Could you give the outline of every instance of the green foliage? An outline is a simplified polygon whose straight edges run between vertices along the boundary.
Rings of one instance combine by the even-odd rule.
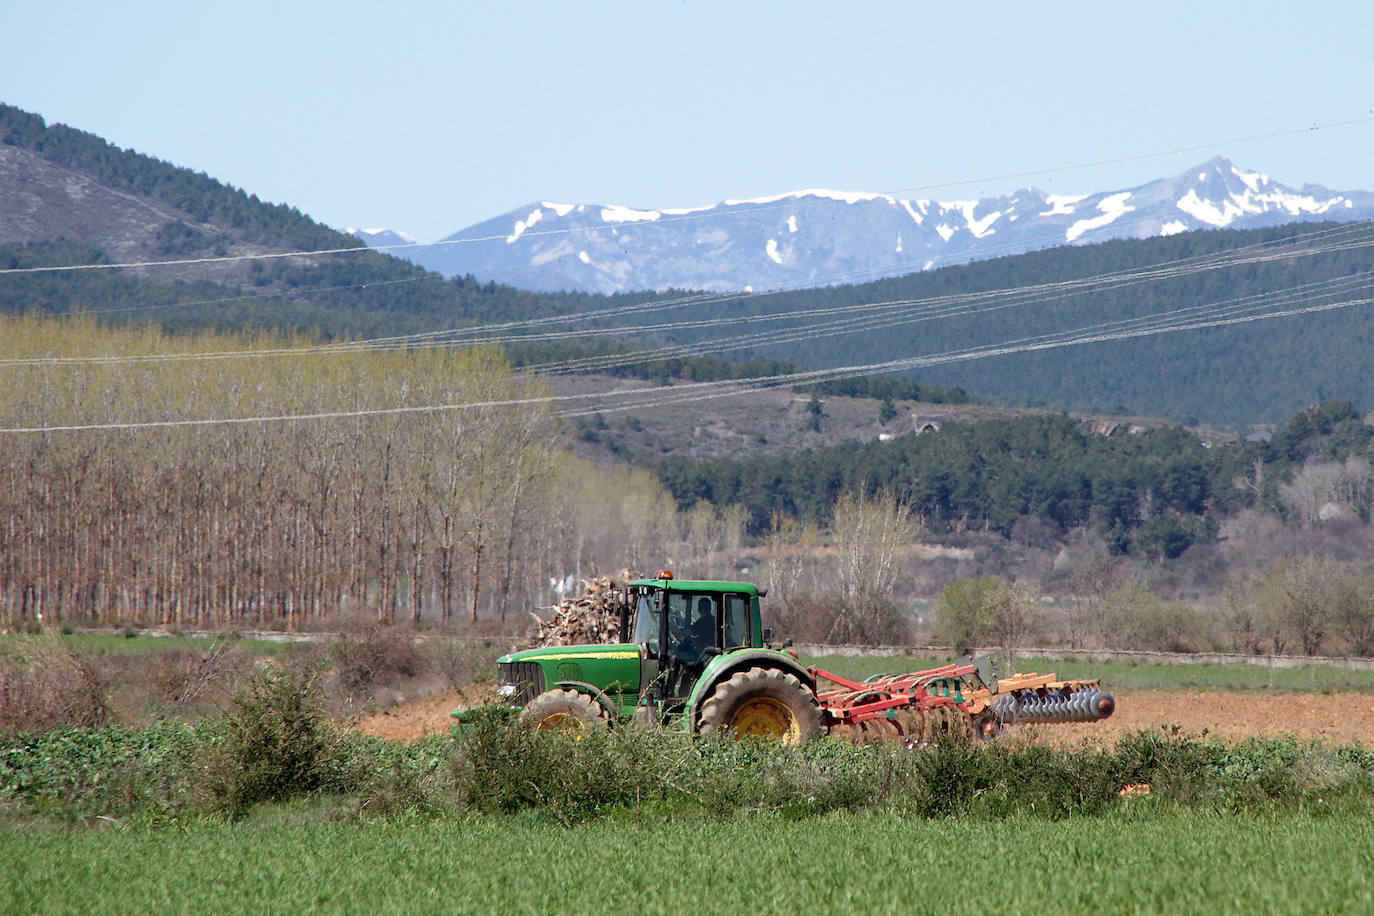
[[[525,808],[541,808],[566,824],[585,819],[609,808],[664,797],[660,766],[668,749],[661,732],[628,729],[616,731],[588,730],[572,733],[533,729],[522,721],[509,722],[494,709],[488,715],[479,717],[463,740],[462,751],[455,763],[455,771],[465,802],[479,811],[510,813]]]
[[[1013,649],[1025,644],[1035,631],[1038,623],[1038,613],[1031,598],[1018,588],[991,577],[960,580],[944,587],[935,603],[932,637],[961,651],[976,647],[995,645]]]
[[[926,403],[953,404],[975,404],[979,402],[960,387],[949,388],[922,382],[910,378],[891,376],[861,376],[853,378],[828,381],[813,386],[819,394],[861,398],[880,399],[888,404],[895,399],[908,400]]]
[[[1273,444],[1236,442],[1210,447],[1182,427],[1160,427],[1128,435],[1103,436],[1063,415],[1024,416],[1016,419],[947,423],[939,430],[905,436],[890,442],[851,443],[822,450],[696,462],[677,457],[660,462],[655,471],[684,508],[701,499],[716,504],[740,503],[749,511],[751,533],[765,533],[775,513],[801,520],[825,520],[840,491],[853,490],[870,494],[883,490],[900,493],[933,532],[984,527],[1010,538],[1019,519],[1035,518],[1051,536],[1061,536],[1076,527],[1095,526],[1115,553],[1135,553],[1160,561],[1179,558],[1190,546],[1214,542],[1222,519],[1242,508],[1277,505],[1284,482],[1314,456],[1335,462],[1374,456],[1374,427],[1354,418],[1348,405],[1304,411]],[[1248,484],[1258,465],[1260,481]]]
[[[121,815],[144,809],[162,810],[192,807],[199,773],[197,759],[206,747],[206,734],[188,726],[165,725],[145,730],[112,725],[95,729],[73,728],[19,736],[0,745],[0,802],[7,806],[20,805],[35,811],[64,813],[74,817],[94,814]]]
[[[1296,810],[1318,804],[1366,807],[1374,803],[1374,753],[1357,747],[1299,743],[1294,739],[1256,740],[1233,746],[1163,730],[1131,734],[1114,748],[1061,750],[1012,740],[980,745],[945,743],[911,752],[894,745],[859,746],[828,738],[793,748],[725,740],[698,740],[672,732],[628,728],[567,734],[538,732],[494,714],[476,723],[460,741],[440,735],[407,745],[325,732],[314,725],[300,726],[300,682],[280,681],[253,694],[254,711],[235,713],[241,724],[57,731],[9,743],[0,750],[0,804],[12,813],[49,814],[72,819],[97,815],[175,818],[213,810],[243,816],[260,803],[332,794],[356,815],[396,817],[456,810],[506,814],[528,811],[568,826],[629,811],[702,812],[726,818],[756,810],[777,810],[796,818],[894,807],[921,818],[1082,817],[1112,812],[1139,802],[1120,796],[1126,785],[1150,785],[1148,804],[1180,810]],[[223,768],[233,762],[250,770],[226,793]],[[307,751],[288,749],[276,739],[289,732]],[[235,736],[244,729],[260,737]]]
[[[233,711],[222,721],[222,739],[214,748],[209,770],[209,788],[231,811],[241,812],[264,801],[279,801],[325,788],[331,748],[331,731],[325,720],[314,674],[302,668],[282,667],[258,672],[235,698]]]
[[[1103,599],[1101,629],[1104,641],[1110,648],[1150,650],[1168,652],[1195,652],[1213,649],[1218,641],[1214,615],[1184,603],[1163,601],[1154,595],[1144,583],[1133,580],[1110,592]]]
[[[958,650],[988,644],[991,625],[990,605],[1006,591],[1006,585],[991,577],[955,581],[942,590],[935,604],[932,638],[943,644],[953,646]]]

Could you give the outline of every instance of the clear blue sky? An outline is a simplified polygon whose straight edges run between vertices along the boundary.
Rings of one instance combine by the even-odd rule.
[[[346,2],[130,3],[9,0],[0,7],[0,100],[301,209],[329,226],[397,227],[426,242],[537,199],[669,209],[816,187],[965,200],[1032,184],[1061,194],[1113,189],[1172,174],[1219,153],[1286,184],[1374,190],[1374,121],[1141,160],[1011,179],[966,181],[1171,150],[1374,114],[1374,5],[1366,2],[934,3],[911,0],[872,2],[668,2]]]

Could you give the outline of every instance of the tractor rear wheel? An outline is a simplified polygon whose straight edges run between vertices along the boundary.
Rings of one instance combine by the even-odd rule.
[[[593,698],[575,691],[563,689],[553,689],[538,695],[525,707],[520,717],[537,730],[581,730],[591,728],[606,728],[607,720],[603,709]]]
[[[712,693],[701,706],[699,728],[701,734],[724,733],[734,737],[798,744],[809,740],[822,732],[822,714],[814,693],[793,675],[781,670],[765,668],[749,668],[716,685]]]

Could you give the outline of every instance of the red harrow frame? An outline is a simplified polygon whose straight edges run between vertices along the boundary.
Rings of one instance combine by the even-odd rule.
[[[999,733],[1006,724],[1027,723],[1043,724],[1094,721],[1109,717],[1115,709],[1115,700],[1094,680],[1057,680],[1055,675],[1017,674],[999,680],[990,658],[984,657],[906,674],[873,676],[860,683],[817,667],[809,669],[814,679],[838,685],[816,693],[831,735],[862,743],[896,740],[910,747],[947,740],[987,739]]]

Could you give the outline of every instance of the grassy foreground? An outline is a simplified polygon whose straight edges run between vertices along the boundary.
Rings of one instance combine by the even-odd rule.
[[[1366,867],[1374,853],[1374,824],[1363,814],[1246,816],[1196,812],[1152,812],[1148,798],[1117,814],[1052,822],[1039,818],[926,820],[890,811],[845,812],[795,819],[767,811],[725,818],[628,812],[565,828],[537,816],[467,815],[451,819],[330,823],[311,818],[276,823],[272,815],[234,824],[204,821],[177,828],[122,828],[39,834],[0,832],[0,896],[9,912],[503,912],[507,913],[692,912],[784,913],[817,908],[842,912],[939,912],[972,908],[980,912],[1368,912],[1374,909],[1374,887]]]

